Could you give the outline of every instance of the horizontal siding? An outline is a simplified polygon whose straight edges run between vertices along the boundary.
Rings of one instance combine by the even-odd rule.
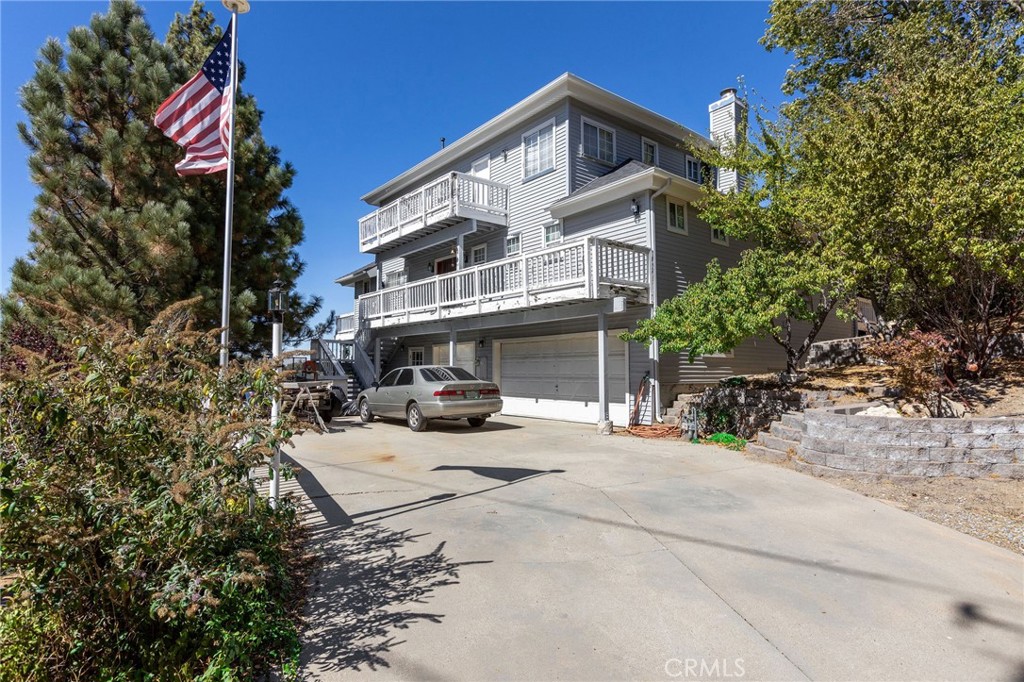
[[[579,214],[567,217],[563,221],[563,239],[567,240],[593,236],[644,246],[648,244],[647,223],[643,217],[647,207],[648,196],[637,197],[641,207],[641,217],[638,219],[633,216],[630,198],[621,199]]]

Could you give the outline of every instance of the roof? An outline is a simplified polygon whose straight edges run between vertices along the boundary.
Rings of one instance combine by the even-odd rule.
[[[674,121],[612,93],[570,73],[565,73],[528,97],[391,180],[362,196],[361,200],[378,207],[386,200],[430,179],[443,168],[487,141],[515,128],[556,102],[569,97],[604,111],[617,114],[670,137],[690,138],[697,144],[712,144],[711,140]]]
[[[566,198],[574,197],[591,191],[595,191],[603,187],[628,177],[645,171],[653,167],[630,158],[610,170],[605,174],[596,178],[568,195]]]
[[[336,284],[346,285],[350,285],[361,279],[376,277],[376,263],[370,263],[351,272],[341,276],[334,280]]]

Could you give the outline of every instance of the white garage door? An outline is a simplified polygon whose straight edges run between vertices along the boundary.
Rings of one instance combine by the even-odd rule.
[[[596,332],[572,335],[496,341],[496,368],[505,406],[503,414],[540,417],[583,422],[596,422],[598,418],[598,361]],[[626,345],[617,337],[618,331],[609,333],[607,366],[609,375],[608,386],[609,411],[613,422],[623,424],[626,418]]]

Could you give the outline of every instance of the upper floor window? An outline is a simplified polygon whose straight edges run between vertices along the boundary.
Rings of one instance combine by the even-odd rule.
[[[642,138],[642,162],[649,165],[656,166],[658,165],[658,144],[646,138]]]
[[[729,242],[728,236],[724,230],[717,228],[712,228],[711,241],[715,243],[728,246]]]
[[[546,246],[557,243],[562,242],[562,226],[560,221],[544,227],[544,245]]]
[[[582,122],[583,136],[583,154],[610,164],[615,164],[615,132],[610,129],[584,118]]]
[[[509,235],[506,239],[506,256],[511,256],[518,255],[521,251],[521,238],[519,234]]]
[[[385,274],[385,288],[390,288],[405,285],[408,280],[408,274],[406,270],[400,270],[391,272]]]
[[[688,229],[686,215],[686,209],[685,204],[672,202],[674,201],[668,200],[668,227],[670,231],[677,232],[683,234],[688,234]]]
[[[527,179],[553,169],[555,165],[554,144],[554,120],[552,119],[526,133],[522,136],[523,152],[523,180]]]
[[[487,259],[487,250],[486,243],[482,245],[474,246],[471,251],[470,256],[470,264],[475,265],[485,263]]]
[[[702,180],[701,175],[701,164],[699,160],[690,156],[686,156],[686,175],[687,179],[695,183],[700,184]]]

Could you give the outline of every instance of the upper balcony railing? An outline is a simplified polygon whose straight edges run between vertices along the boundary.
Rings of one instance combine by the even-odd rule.
[[[507,226],[508,212],[508,186],[457,171],[437,179],[412,192],[402,196],[361,219],[359,225],[361,252],[376,253],[385,247],[411,238],[413,234],[432,226],[441,227],[457,219],[473,218]]]
[[[357,319],[354,312],[336,316],[336,321],[335,338],[340,339],[353,339],[357,328]]]
[[[421,322],[608,297],[625,293],[636,302],[649,302],[650,276],[649,248],[592,237],[545,250],[505,259],[362,295],[357,302],[358,315],[373,327]]]

